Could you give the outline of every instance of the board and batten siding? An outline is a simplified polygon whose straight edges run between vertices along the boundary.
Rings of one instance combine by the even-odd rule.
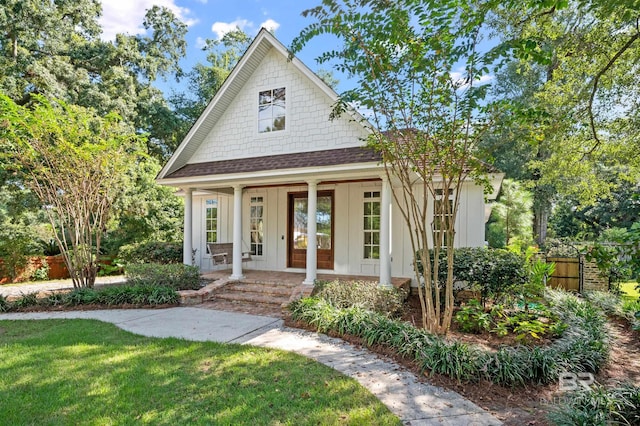
[[[379,273],[379,261],[363,258],[364,235],[363,230],[364,192],[381,190],[381,182],[357,182],[340,184],[320,185],[318,190],[334,190],[334,273],[377,277]],[[264,197],[264,256],[254,256],[252,261],[243,263],[243,267],[250,269],[282,271],[291,270],[287,268],[287,247],[288,193],[293,192],[306,192],[307,186],[295,186],[246,189],[243,194],[243,251],[250,250],[250,231],[249,226],[251,197]],[[196,263],[204,270],[212,269],[210,257],[206,253],[204,238],[204,212],[206,199],[218,198],[219,208],[219,242],[232,242],[233,196],[222,192],[195,196],[194,201],[194,222],[193,238],[194,246],[198,248]],[[464,185],[461,196],[455,243],[457,247],[476,247],[484,245],[484,228],[483,215],[476,213],[484,210],[484,196],[481,188],[470,183]],[[413,253],[407,227],[395,202],[391,214],[392,276],[397,277],[413,277]],[[430,209],[428,218],[433,217]]]
[[[268,155],[315,151],[328,149],[354,147],[364,145],[363,139],[367,134],[366,130],[347,115],[329,122],[332,103],[331,99],[280,54],[273,49],[267,55],[189,161],[195,163],[230,159],[249,158]],[[258,134],[258,92],[274,88],[286,87],[286,119],[285,130]]]

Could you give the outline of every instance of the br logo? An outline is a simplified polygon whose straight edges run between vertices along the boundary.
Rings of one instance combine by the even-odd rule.
[[[559,391],[562,392],[569,391],[573,391],[581,389],[589,389],[591,385],[595,382],[595,378],[592,373],[582,372],[578,373],[566,372],[562,372],[559,377]]]

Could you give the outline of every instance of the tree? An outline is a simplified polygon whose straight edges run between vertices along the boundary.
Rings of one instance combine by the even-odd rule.
[[[545,190],[536,200],[546,199],[549,187],[554,192],[587,206],[615,190],[619,181],[638,181],[640,161],[635,153],[640,149],[638,106],[640,79],[635,69],[640,47],[640,9],[637,2],[621,0],[585,0],[573,1],[557,1],[531,2],[523,7],[522,3],[510,1],[499,4],[496,8],[496,27],[503,41],[502,48],[511,53],[518,72],[528,73],[532,70],[543,69],[539,82],[529,96],[529,104],[537,112],[530,115],[528,122],[541,148],[529,165],[537,187]],[[543,242],[547,223],[545,218],[550,210],[548,204],[545,210],[536,215],[538,242]]]
[[[123,192],[114,205],[114,212],[108,224],[103,244],[105,253],[116,254],[121,246],[149,241],[158,241],[165,242],[182,241],[183,236],[182,229],[184,213],[184,204],[182,198],[175,195],[175,189],[159,185],[154,181],[161,167],[154,158],[146,156],[139,159],[135,168],[127,171],[126,175],[127,185]]]
[[[532,240],[532,196],[528,191],[524,190],[521,184],[513,180],[505,179],[502,184],[501,193],[498,201],[494,207],[488,225],[488,232],[487,239],[491,247],[503,248],[512,244],[517,243],[527,246]]]
[[[237,27],[235,30],[227,33],[219,40],[206,39],[203,49],[207,54],[207,64],[197,63],[188,75],[190,93],[176,93],[172,94],[170,101],[178,115],[188,127],[199,117],[244,53],[250,44],[251,38]]]
[[[137,131],[149,134],[150,152],[162,159],[175,148],[181,123],[176,121],[160,91],[151,85],[157,78],[183,75],[178,62],[186,53],[185,35],[188,28],[167,8],[154,6],[147,11],[143,25],[149,34],[139,35],[118,34],[113,42],[99,39],[101,31],[98,21],[101,11],[100,0],[61,1],[35,0],[8,0],[0,4],[0,91],[21,105],[28,105],[33,94],[40,94],[52,99],[61,99],[68,103],[94,109],[104,115],[115,112],[124,120],[132,123]]]
[[[67,104],[61,101],[52,102],[39,95],[34,95],[30,107],[20,106],[6,96],[0,95],[0,134],[5,145],[2,150],[4,159],[14,164],[16,173],[22,174],[22,181],[38,198],[54,230],[54,236],[61,250],[75,287],[92,287],[95,280],[102,237],[113,211],[114,204],[126,185],[124,175],[135,165],[136,149],[141,140],[119,121],[116,115],[108,115],[103,118],[91,110]]]
[[[436,333],[447,333],[453,313],[453,247],[455,236],[455,224],[463,185],[470,180],[481,181],[485,173],[484,167],[475,156],[478,140],[491,123],[493,106],[483,101],[488,87],[477,84],[490,59],[481,55],[477,49],[481,38],[480,31],[488,11],[483,4],[453,1],[422,1],[324,0],[319,7],[305,11],[303,15],[315,18],[315,22],[305,28],[292,44],[291,50],[296,53],[312,38],[324,34],[336,36],[342,44],[340,48],[326,52],[318,60],[322,63],[334,62],[336,69],[356,78],[356,88],[342,92],[331,116],[337,116],[355,105],[372,111],[373,130],[368,144],[381,153],[388,178],[394,183],[392,193],[410,232],[411,242],[416,258],[414,269],[418,282],[425,284],[418,287],[424,328]],[[438,262],[430,262],[431,247],[437,260],[441,251],[445,249],[448,258],[446,283],[439,282]]]

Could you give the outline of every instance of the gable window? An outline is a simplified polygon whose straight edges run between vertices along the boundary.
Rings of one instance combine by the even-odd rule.
[[[286,113],[286,100],[285,87],[262,91],[259,92],[258,118],[258,133],[265,133],[283,130],[285,129]]]
[[[205,202],[205,239],[206,243],[218,243],[218,199],[207,199]],[[208,245],[206,250],[208,254],[209,252]]]
[[[448,239],[450,236],[447,231],[453,219],[453,194],[449,194],[448,200],[444,200],[443,189],[436,189],[435,195],[434,206],[433,231],[434,245],[438,244],[442,247],[446,247],[448,244]]]
[[[251,254],[257,256],[262,256],[264,249],[264,200],[262,196],[251,197],[250,204],[250,222]]]
[[[379,259],[380,255],[380,209],[381,203],[379,191],[364,192],[364,225],[363,229],[364,235],[364,259]]]

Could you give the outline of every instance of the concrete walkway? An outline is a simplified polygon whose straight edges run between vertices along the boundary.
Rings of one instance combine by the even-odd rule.
[[[463,426],[500,425],[501,422],[457,393],[419,382],[414,375],[396,364],[383,359],[364,349],[359,349],[343,341],[320,334],[284,327],[281,319],[191,307],[180,307],[165,309],[149,309],[82,311],[0,314],[0,320],[23,320],[63,318],[95,319],[111,323],[127,331],[150,337],[174,337],[197,341],[213,341],[227,343],[239,343],[286,350],[298,353],[331,367],[356,380],[378,398],[407,425],[450,425]]]
[[[59,280],[39,281],[26,283],[12,284],[6,284],[0,285],[0,295],[5,297],[14,296],[20,296],[36,292],[49,292],[63,290],[73,290],[73,283],[71,279]],[[126,280],[123,274],[116,276],[96,277],[95,286],[97,288],[107,285],[124,283]]]

